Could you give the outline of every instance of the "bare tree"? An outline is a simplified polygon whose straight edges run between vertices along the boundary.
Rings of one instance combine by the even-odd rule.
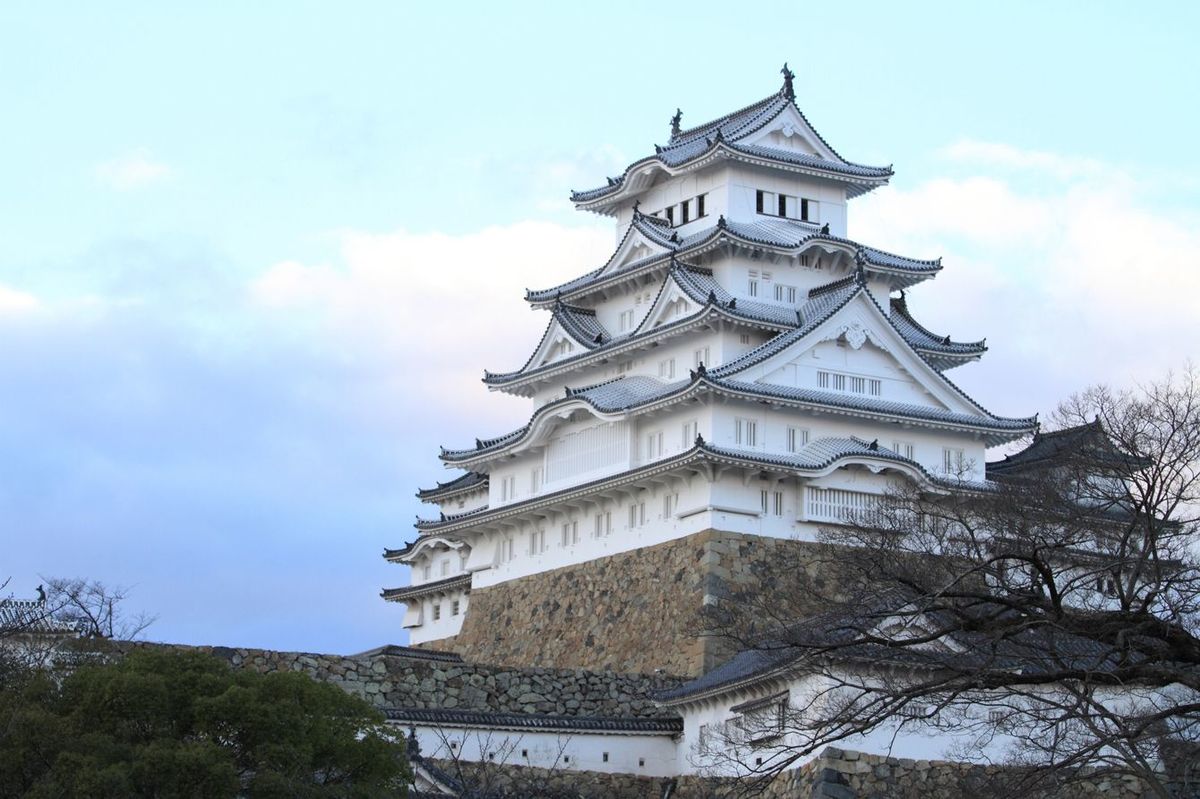
[[[117,585],[111,586],[98,581],[79,578],[44,578],[46,588],[45,603],[50,613],[58,620],[74,624],[82,636],[127,641],[137,639],[157,618],[141,612],[129,613],[123,606],[130,594],[131,588]]]
[[[1013,768],[993,793],[1059,792],[1080,779],[1134,779],[1158,797],[1200,795],[1200,573],[1196,558],[1200,534],[1200,375],[1192,368],[1129,392],[1095,387],[1064,401],[1053,418],[1053,431],[1036,436],[1025,450],[987,468],[988,481],[938,487],[898,484],[876,508],[821,531],[823,568],[838,588],[823,598],[830,612],[801,622],[787,613],[787,597],[756,597],[724,605],[713,625],[792,683],[794,700],[772,717],[773,745],[754,749],[742,728],[724,736],[722,752],[753,776],[768,777],[829,745],[868,735],[900,736],[917,729],[936,731],[979,759],[981,752]]]
[[[0,601],[0,669],[5,680],[17,678],[28,669],[68,663],[95,646],[98,641],[107,639],[134,640],[155,620],[144,613],[129,614],[122,606],[130,592],[124,587],[110,587],[100,582],[81,579],[43,578],[45,582],[37,587],[37,596],[28,598],[3,597]],[[0,590],[8,585],[7,579]]]

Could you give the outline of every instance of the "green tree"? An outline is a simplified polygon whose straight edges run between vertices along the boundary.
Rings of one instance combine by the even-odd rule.
[[[389,734],[382,715],[361,699],[297,673],[263,674],[230,668],[223,662],[204,654],[139,649],[117,662],[81,667],[63,679],[44,671],[32,671],[0,688],[0,796],[57,797],[369,797],[402,795],[407,780],[403,740]]]

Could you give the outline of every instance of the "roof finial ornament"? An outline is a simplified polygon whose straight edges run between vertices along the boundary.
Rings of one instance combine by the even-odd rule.
[[[641,212],[639,211],[640,203],[640,199],[634,201],[632,208],[634,214],[637,215]]]
[[[868,447],[868,450],[873,451],[878,451],[879,447],[879,443],[877,438],[872,441]]]
[[[672,138],[679,136],[681,132],[681,124],[682,112],[678,107],[675,114],[671,119],[671,134]]]
[[[38,594],[38,604],[45,605],[47,601],[47,596],[42,584],[39,584],[36,589]]]
[[[784,84],[782,92],[784,97],[789,100],[795,100],[795,94],[793,85],[794,73],[788,67],[786,61],[781,69],[781,73],[784,77]]]
[[[825,222],[820,229],[820,235],[830,235],[830,226],[828,222]]]

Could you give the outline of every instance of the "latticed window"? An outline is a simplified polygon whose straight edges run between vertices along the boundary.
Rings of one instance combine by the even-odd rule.
[[[807,518],[819,521],[843,521],[867,513],[875,507],[879,500],[877,495],[842,489],[808,487],[807,492]]]
[[[758,441],[757,432],[757,421],[752,419],[738,418],[735,421],[735,442],[738,444],[752,447],[757,446]]]

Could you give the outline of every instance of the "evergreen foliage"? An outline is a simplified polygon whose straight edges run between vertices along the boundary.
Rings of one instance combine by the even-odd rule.
[[[246,670],[235,671],[213,657],[198,653],[139,650],[116,662],[82,666],[65,677],[42,669],[10,674],[0,688],[0,797],[325,797],[402,797],[407,780],[403,740],[388,733],[382,714],[362,700],[300,673],[261,674]]]

